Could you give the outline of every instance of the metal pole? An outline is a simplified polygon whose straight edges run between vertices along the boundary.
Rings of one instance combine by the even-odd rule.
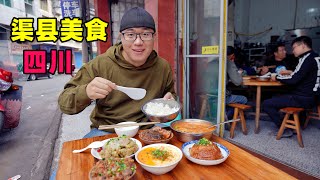
[[[83,63],[87,63],[89,61],[88,50],[88,45],[86,39],[85,41],[85,37],[86,31],[84,26],[84,39],[82,43],[82,59]],[[86,5],[87,1],[85,0],[80,0],[81,2],[81,8],[82,20],[85,21],[87,20],[87,3]]]

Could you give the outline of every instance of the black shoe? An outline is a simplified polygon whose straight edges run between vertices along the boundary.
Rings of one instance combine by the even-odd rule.
[[[288,138],[292,136],[293,136],[293,131],[290,129],[285,129],[281,137],[282,138]],[[275,136],[277,136],[278,132],[277,133],[276,131]]]

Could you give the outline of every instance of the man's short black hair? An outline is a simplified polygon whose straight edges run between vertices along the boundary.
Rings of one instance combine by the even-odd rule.
[[[234,54],[235,50],[232,46],[227,46],[227,56]]]
[[[272,51],[272,53],[274,53],[278,52],[278,48],[280,47],[284,47],[286,46],[282,43],[277,43],[277,44],[273,46]]]
[[[301,37],[297,37],[297,38],[293,40],[291,45],[293,45],[295,43],[300,43],[304,44],[311,49],[312,49],[312,41],[310,37],[306,36],[299,36]]]

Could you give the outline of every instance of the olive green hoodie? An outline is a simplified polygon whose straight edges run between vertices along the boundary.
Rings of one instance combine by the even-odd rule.
[[[118,85],[128,87],[144,88],[147,92],[145,97],[140,100],[132,100],[125,94],[114,89],[106,98],[96,100],[96,105],[90,116],[92,123],[91,127],[98,128],[99,125],[115,124],[124,121],[134,121],[139,122],[147,120],[141,110],[141,106],[147,101],[156,98],[162,98],[167,92],[171,92],[175,96],[172,72],[169,63],[165,60],[159,57],[155,51],[152,51],[145,64],[139,67],[136,67],[127,62],[122,55],[123,48],[121,44],[118,44],[109,48],[106,53],[98,56],[97,57],[81,67],[74,78],[71,79],[65,86],[63,91],[60,95],[58,101],[60,108],[64,114],[75,114],[80,112],[86,108],[91,102],[86,93],[86,86],[96,77],[101,77],[111,81]]]

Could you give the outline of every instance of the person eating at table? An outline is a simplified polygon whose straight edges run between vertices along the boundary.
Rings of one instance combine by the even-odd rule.
[[[290,86],[291,92],[286,94],[274,97],[263,102],[263,109],[269,116],[271,118],[278,128],[280,128],[283,118],[282,114],[280,117],[279,109],[286,107],[311,108],[315,105],[314,97],[318,92],[320,75],[318,73],[320,65],[318,54],[312,50],[312,41],[310,37],[306,36],[302,36],[293,40],[292,45],[292,50],[294,55],[299,58],[299,62],[295,70],[285,76],[281,75],[274,77],[281,82]],[[290,137],[294,134],[291,129],[286,129],[281,137]]]
[[[227,84],[230,80],[230,82],[237,86],[240,86],[243,80],[242,75],[242,71],[239,71],[235,64],[235,51],[233,47],[231,46],[227,46]],[[232,94],[231,90],[230,90],[227,85],[226,98],[226,104],[235,103],[246,104],[248,100],[247,99],[245,96],[241,95],[236,95]],[[232,119],[234,110],[235,109],[228,106],[226,108],[226,112],[228,119]]]
[[[289,56],[287,56],[287,51],[286,53],[285,45],[281,43],[277,43],[272,49],[273,57],[272,55],[270,59],[267,59],[265,65],[262,67],[258,69],[262,70],[260,71],[260,75],[264,75],[268,73],[268,72],[275,73],[278,66],[284,68],[284,70],[293,70],[297,64],[294,59],[289,58]]]
[[[156,33],[155,23],[153,17],[145,10],[139,7],[134,7],[126,12],[121,19],[120,30],[119,36],[121,37],[121,42],[111,47],[104,53],[98,56],[81,67],[74,78],[71,79],[64,87],[64,89],[60,95],[58,101],[61,111],[66,114],[78,114],[91,104],[95,100],[95,106],[90,116],[92,130],[84,137],[100,136],[108,133],[97,129],[101,125],[115,124],[124,121],[144,122],[148,120],[141,110],[141,106],[149,100],[157,98],[171,99],[175,99],[176,94],[174,88],[174,82],[171,68],[169,63],[158,55],[154,49],[154,40]],[[122,86],[147,89],[146,96],[140,100],[135,100],[131,99],[125,94],[117,90],[117,85]]]

